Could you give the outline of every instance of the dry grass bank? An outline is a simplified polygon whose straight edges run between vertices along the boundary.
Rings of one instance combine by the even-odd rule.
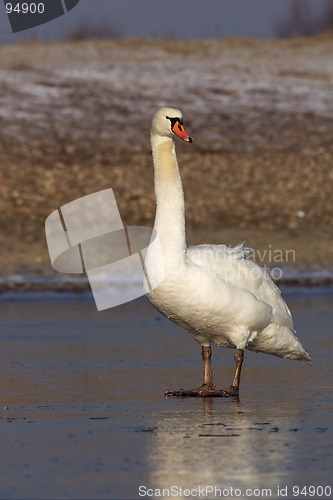
[[[178,105],[183,111],[187,128],[195,141],[193,145],[178,144],[179,160],[184,183],[190,242],[200,241],[199,233],[230,244],[246,238],[249,245],[263,248],[280,243],[298,248],[298,264],[331,264],[333,253],[333,105],[332,97],[333,67],[333,36],[326,35],[317,38],[284,41],[225,40],[187,41],[159,41],[139,40],[20,44],[0,47],[0,154],[1,184],[0,211],[2,247],[2,271],[21,266],[35,267],[45,261],[44,222],[47,216],[58,207],[79,197],[110,187],[114,189],[124,224],[152,224],[154,215],[153,177],[149,141],[150,116],[160,104]],[[32,255],[26,253],[26,247],[33,248]]]

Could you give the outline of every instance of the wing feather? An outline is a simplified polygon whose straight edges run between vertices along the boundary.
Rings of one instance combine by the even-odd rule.
[[[224,280],[239,288],[244,289],[254,294],[258,300],[265,302],[271,306],[273,311],[272,318],[272,322],[279,326],[283,326],[288,328],[294,333],[294,326],[291,314],[289,309],[282,297],[279,289],[274,283],[267,273],[265,269],[259,266],[248,257],[256,251],[250,248],[244,247],[244,243],[241,243],[232,248],[225,245],[206,245],[190,246],[187,250],[187,256],[191,261],[197,265],[214,269]]]

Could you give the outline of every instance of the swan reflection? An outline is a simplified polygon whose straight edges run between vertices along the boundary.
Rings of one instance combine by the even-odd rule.
[[[179,401],[176,411],[167,411],[162,414],[153,416],[157,431],[148,448],[147,453],[151,468],[149,480],[149,488],[170,490],[170,497],[181,498],[188,495],[180,495],[180,490],[211,486],[223,489],[238,488],[244,492],[248,488],[271,488],[273,499],[276,493],[279,478],[276,472],[285,470],[292,466],[295,459],[294,452],[297,447],[296,433],[290,432],[291,418],[272,418],[270,412],[249,406],[236,399],[221,402],[210,398],[202,398],[201,400]],[[171,496],[171,486],[175,486],[179,489],[174,490]],[[169,495],[165,491],[164,498]],[[215,498],[214,493],[210,495]]]

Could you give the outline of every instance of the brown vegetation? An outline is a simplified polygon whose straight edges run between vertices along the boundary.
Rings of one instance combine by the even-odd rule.
[[[178,144],[179,161],[185,189],[187,224],[191,234],[211,230],[223,242],[223,230],[235,230],[237,235],[262,232],[304,236],[304,245],[314,231],[324,234],[333,230],[333,126],[329,97],[333,76],[325,62],[332,56],[333,38],[325,37],[304,42],[294,41],[261,42],[241,40],[193,41],[96,41],[55,44],[30,44],[0,48],[2,75],[0,79],[0,157],[1,181],[0,214],[3,239],[26,241],[44,241],[44,222],[47,216],[58,207],[84,195],[110,187],[114,189],[124,224],[153,224],[155,206],[149,132],[151,114],[162,104],[175,104],[183,109],[187,129],[195,140],[194,145]],[[318,262],[329,264],[333,253],[333,247],[326,237],[325,252],[317,251]]]

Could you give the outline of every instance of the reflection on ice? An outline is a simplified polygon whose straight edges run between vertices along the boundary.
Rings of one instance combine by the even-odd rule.
[[[155,489],[169,489],[173,486],[184,489],[211,486],[222,489],[239,488],[243,492],[248,488],[254,489],[271,488],[274,499],[279,479],[277,472],[292,467],[297,455],[298,441],[299,437],[292,424],[292,416],[280,422],[262,410],[247,408],[240,401],[232,400],[218,402],[210,398],[192,401],[187,398],[186,403],[187,408],[183,407],[180,411],[168,412],[155,416],[155,424],[158,429],[147,453],[152,468],[150,476],[149,487]],[[265,478],[269,474],[269,485]],[[177,498],[183,498],[179,493]],[[210,494],[215,498],[214,493]]]
[[[197,398],[163,398],[165,388],[195,385],[201,370],[199,348],[168,321],[160,318],[147,300],[137,300],[101,314],[97,313],[93,301],[83,297],[46,299],[44,294],[35,299],[0,300],[2,354],[0,369],[2,396],[3,458],[0,468],[2,498],[24,498],[64,498],[67,491],[67,498],[138,498],[139,487],[169,489],[173,486],[192,489],[208,485],[222,489],[271,489],[271,495],[251,496],[260,499],[296,498],[292,493],[292,486],[332,486],[332,414],[333,410],[331,349],[332,345],[333,301],[332,291],[297,293],[288,294],[288,303],[294,312],[297,329],[313,354],[314,367],[253,352],[247,352],[240,400]],[[224,388],[233,366],[231,352],[215,348],[214,369],[219,386]],[[288,496],[277,495],[277,487],[288,488]]]

